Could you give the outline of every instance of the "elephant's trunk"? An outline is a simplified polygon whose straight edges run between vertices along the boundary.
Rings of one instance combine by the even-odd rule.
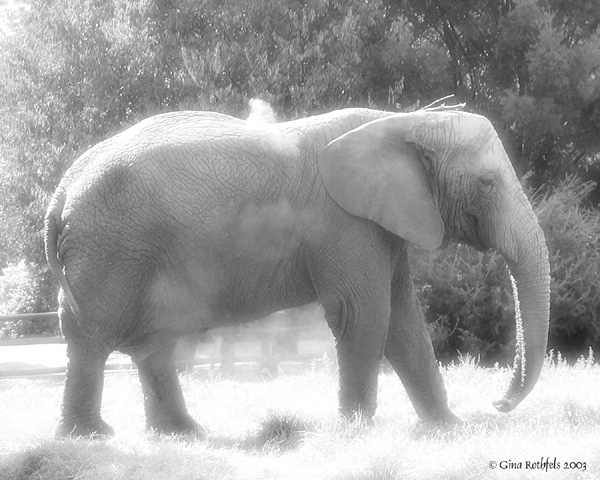
[[[525,206],[528,228],[512,229],[512,245],[517,247],[513,249],[498,248],[503,254],[511,272],[515,305],[517,344],[512,376],[507,393],[493,405],[500,411],[507,412],[516,407],[529,393],[537,381],[544,363],[548,336],[550,300],[550,270],[547,249],[543,233],[529,203],[522,192],[519,192],[521,206]]]

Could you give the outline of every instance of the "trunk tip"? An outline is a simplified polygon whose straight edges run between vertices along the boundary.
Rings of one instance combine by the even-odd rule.
[[[504,397],[492,403],[492,405],[500,412],[505,413],[509,412],[515,408],[520,402],[520,401],[514,398],[510,399],[506,397]]]

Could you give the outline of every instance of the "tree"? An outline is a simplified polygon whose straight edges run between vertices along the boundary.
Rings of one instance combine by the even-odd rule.
[[[45,208],[62,175],[75,158],[87,148],[131,124],[154,113],[187,108],[215,110],[240,116],[246,113],[249,97],[260,96],[273,103],[283,119],[347,105],[367,104],[373,44],[382,41],[385,30],[379,26],[383,17],[379,2],[311,2],[256,0],[246,2],[182,1],[154,0],[147,2],[32,0],[30,8],[22,12],[15,35],[0,38],[0,61],[5,77],[0,85],[1,223],[8,226],[0,235],[0,268],[21,259],[45,268],[42,233]]]
[[[444,46],[449,57],[452,91],[461,98],[470,99],[470,107],[486,115],[494,122],[505,142],[520,173],[533,172],[528,178],[532,187],[537,188],[547,181],[563,178],[566,173],[579,173],[584,179],[600,181],[600,55],[600,7],[597,2],[556,0],[462,0],[458,2],[449,0],[387,0],[387,8],[396,15],[404,15],[414,27],[418,38],[428,37]],[[600,187],[595,189],[595,202],[600,201]]]
[[[519,85],[519,90],[506,90],[502,102],[502,118],[511,128],[511,136],[527,168],[532,169],[535,175],[534,180],[537,185],[563,177],[565,173],[580,172],[586,177],[598,179],[598,166],[600,147],[600,55],[600,36],[596,33],[575,35],[573,27],[567,17],[543,9],[533,2],[529,1],[518,5],[505,23],[505,29],[512,31],[517,23],[528,30],[528,49],[519,49],[524,62],[523,74],[515,78]],[[507,52],[511,50],[511,42],[506,40],[499,43],[498,48]]]
[[[158,112],[187,108],[214,110],[241,116],[247,112],[249,98],[259,96],[272,104],[282,120],[346,106],[368,105],[393,108],[402,94],[413,101],[444,92],[444,53],[426,39],[416,39],[414,30],[405,21],[392,23],[380,1],[362,2],[273,0],[229,1],[155,0],[147,2],[32,0],[30,8],[21,14],[19,29],[14,35],[1,39],[0,62],[8,73],[0,86],[0,145],[2,173],[0,222],[11,227],[0,235],[0,266],[17,257],[43,266],[42,221],[45,208],[64,171],[82,151],[140,119]]]
[[[273,105],[282,118],[292,118],[328,109],[364,102],[371,77],[370,66],[374,60],[371,46],[383,39],[384,30],[378,26],[383,20],[380,2],[298,1],[252,0],[240,5],[239,1],[207,1],[200,2],[186,1],[180,12],[183,17],[196,19],[191,26],[179,32],[184,67],[194,81],[206,104],[215,109],[228,98],[236,98],[238,112],[246,107],[248,98],[259,96]]]
[[[394,110],[412,109],[453,92],[468,105],[467,109],[486,115],[495,125],[517,169],[533,191],[543,185],[549,191],[565,189],[561,181],[566,173],[577,172],[588,187],[580,208],[587,211],[586,201],[600,202],[600,189],[585,180],[600,182],[600,3],[587,0],[252,0],[149,0],[141,3],[131,0],[31,0],[30,7],[21,12],[13,35],[0,37],[0,223],[0,267],[12,272],[19,291],[40,292],[44,301],[27,301],[28,309],[55,307],[55,293],[45,263],[42,238],[43,216],[51,194],[70,163],[88,147],[154,113],[182,109],[205,109],[246,117],[249,99],[256,96],[272,104],[280,121],[352,105]],[[475,321],[479,313],[508,319],[503,296],[496,290],[499,280],[491,275],[465,326],[457,323],[459,310],[471,308],[468,300],[473,284],[466,280],[454,297],[454,309],[437,330],[443,341],[464,341],[499,354],[505,346],[481,343]],[[571,281],[581,270],[556,267],[557,285],[563,285],[561,311],[568,312]],[[457,261],[471,263],[474,269],[482,264],[459,248]],[[434,291],[430,297],[430,313],[450,304],[437,302]],[[554,202],[553,217],[571,206]],[[573,317],[565,315],[555,323],[565,329]],[[566,241],[559,256],[569,258],[568,245]],[[449,292],[448,285],[439,285],[436,292]],[[592,338],[595,330],[587,328],[585,338]]]

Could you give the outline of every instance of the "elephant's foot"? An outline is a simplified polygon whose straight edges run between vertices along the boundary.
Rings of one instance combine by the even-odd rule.
[[[447,414],[443,416],[442,417],[439,421],[440,421],[445,424],[458,424],[462,423],[462,419],[461,419],[452,412],[448,410]]]
[[[206,432],[203,427],[199,424],[190,416],[186,415],[187,416],[178,416],[174,418],[155,418],[147,419],[146,425],[149,430],[152,430],[160,434],[171,435],[192,435],[199,439],[203,439],[206,438]]]
[[[114,429],[101,418],[92,421],[72,420],[62,418],[60,421],[55,430],[55,436],[59,438],[70,437],[96,437],[113,436],[115,433]]]
[[[439,423],[448,425],[452,425],[462,423],[462,420],[457,416],[448,408],[445,408],[440,410],[432,411],[426,413],[422,412],[419,413],[419,416],[422,421],[429,423]]]

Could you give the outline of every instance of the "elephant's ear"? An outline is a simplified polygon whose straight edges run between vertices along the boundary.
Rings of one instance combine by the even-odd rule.
[[[428,249],[435,249],[441,247],[444,237],[444,223],[432,197],[423,162],[415,145],[406,140],[408,118],[392,116],[370,122],[337,138],[318,153],[318,167],[327,192],[341,207],[351,214],[371,220],[404,239]]]

